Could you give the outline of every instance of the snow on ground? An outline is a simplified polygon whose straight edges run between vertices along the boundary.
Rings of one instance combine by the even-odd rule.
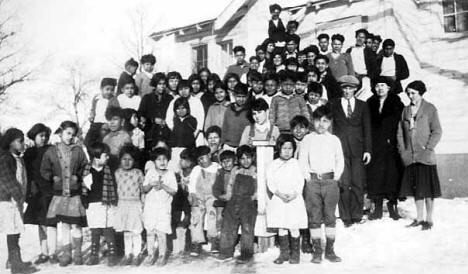
[[[382,220],[370,222],[344,229],[342,222],[338,222],[337,229],[338,234],[335,249],[338,255],[342,257],[343,262],[334,264],[325,261],[320,265],[310,264],[311,254],[302,254],[300,265],[276,265],[272,262],[278,254],[278,249],[274,248],[263,254],[256,254],[254,264],[250,266],[237,266],[232,262],[221,263],[211,258],[202,261],[196,260],[186,263],[180,261],[173,261],[161,269],[155,266],[151,267],[142,266],[138,267],[119,267],[110,268],[103,265],[91,267],[85,266],[72,266],[64,268],[48,265],[40,266],[40,273],[103,273],[130,273],[134,274],[163,272],[168,273],[266,273],[270,274],[281,273],[292,273],[297,274],[310,273],[460,273],[468,273],[468,198],[449,199],[437,199],[435,207],[435,225],[431,231],[422,231],[418,228],[409,228],[405,227],[415,215],[414,201],[409,200],[400,204],[400,212],[405,218],[398,221],[394,221],[385,216]],[[27,226],[26,231],[22,236],[21,243],[24,258],[30,260],[39,253],[39,247],[37,243],[37,229],[33,226]],[[5,236],[2,234],[0,244],[0,267],[3,267],[6,259],[6,249]],[[7,273],[5,269],[1,268],[0,273]]]

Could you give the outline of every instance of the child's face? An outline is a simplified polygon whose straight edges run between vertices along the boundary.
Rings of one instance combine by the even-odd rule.
[[[341,52],[342,48],[342,42],[340,40],[336,40],[336,39],[332,41],[332,48],[333,52],[337,53]]]
[[[289,95],[293,93],[295,88],[295,84],[291,79],[287,79],[281,83],[282,93],[286,95]]]
[[[314,71],[310,71],[309,73],[308,71],[307,77],[308,83],[315,82],[316,82],[318,81],[318,77],[316,73]]]
[[[130,74],[133,75],[136,73],[137,67],[138,66],[128,66],[127,69]]]
[[[268,43],[267,46],[267,52],[272,53],[274,51],[275,47],[274,43]]]
[[[168,158],[164,155],[159,155],[155,160],[154,162],[156,167],[156,169],[161,170],[166,170],[168,166]]]
[[[329,39],[323,38],[319,40],[318,44],[321,50],[323,51],[327,51],[329,43]]]
[[[145,72],[152,73],[154,68],[154,65],[151,63],[144,63],[143,62],[142,67]]]
[[[42,132],[36,135],[34,140],[36,148],[37,147],[42,147],[46,144],[47,138],[47,136],[45,132]]]
[[[192,90],[193,93],[196,94],[200,92],[201,84],[200,86],[200,81],[198,80],[193,80],[191,84]]]
[[[299,54],[297,60],[299,64],[303,64],[303,63],[306,59],[307,58],[305,54]]]
[[[276,9],[271,12],[271,17],[273,20],[277,20],[278,19],[280,14],[280,10]]]
[[[134,93],[134,85],[130,83],[125,84],[122,88],[122,93],[126,95],[128,97],[133,97]]]
[[[186,107],[182,105],[180,105],[176,110],[176,115],[181,118],[185,117],[186,115],[187,117],[188,112]]]
[[[294,154],[294,150],[293,145],[291,142],[285,142],[281,147],[279,155],[281,159],[286,160],[288,160],[292,158]]]
[[[308,128],[307,128],[300,124],[297,124],[292,130],[293,135],[295,139],[300,141],[301,140],[303,139],[305,135],[309,132]]]
[[[216,100],[218,101],[216,102],[223,102],[225,100],[226,96],[226,91],[221,88],[217,88],[215,91],[214,95]]]
[[[252,164],[252,157],[250,155],[244,154],[239,158],[239,163],[243,168],[248,169]]]
[[[208,79],[209,75],[210,74],[206,71],[204,71],[199,74],[199,75],[203,82],[204,81],[206,83]]]
[[[190,162],[190,160],[181,158],[179,163],[181,168],[184,169],[186,169],[192,167],[193,164],[191,160]]]
[[[213,132],[207,136],[208,145],[211,147],[218,147],[220,143],[220,137],[217,133]]]
[[[157,84],[155,90],[157,94],[160,94],[164,93],[166,87],[166,83],[165,80],[160,80]]]
[[[256,124],[263,125],[267,120],[268,115],[267,111],[263,110],[257,111],[253,110],[252,112],[253,120],[254,120]]]
[[[313,122],[314,122],[314,126],[315,130],[318,134],[322,134],[328,131],[332,121],[325,116],[324,116],[320,118],[315,118]]]
[[[101,153],[100,157],[99,158],[95,158],[94,160],[95,164],[99,166],[103,166],[107,164],[109,159],[109,155],[106,153]]]
[[[375,52],[377,52],[380,46],[380,41],[378,40],[374,40],[372,46],[372,50]]]
[[[315,60],[315,64],[316,68],[320,71],[318,72],[324,72],[328,67],[328,66],[327,62],[323,59],[317,59]]]
[[[109,122],[109,128],[111,132],[115,132],[120,130],[122,126],[122,121],[121,117],[115,116],[111,118]]]
[[[221,163],[222,168],[227,171],[231,171],[234,165],[234,159],[230,158],[226,158],[222,160]]]
[[[296,43],[293,41],[289,41],[286,45],[286,47],[287,51],[291,53],[295,51],[296,49]]]
[[[170,90],[175,91],[177,90],[178,82],[179,84],[179,79],[177,78],[170,78],[168,81],[168,85]]]
[[[246,103],[247,99],[247,96],[243,94],[235,94],[235,101],[237,105],[238,106],[242,106]]]
[[[276,54],[275,56],[274,54],[273,61],[273,62],[275,66],[279,66],[282,65],[282,56],[278,54]]]
[[[307,53],[307,60],[309,64],[313,64],[316,57],[316,53],[311,51]]]
[[[320,97],[321,97],[319,93],[313,92],[309,92],[308,95],[308,99],[309,103],[315,105],[319,103],[319,101]]]
[[[107,85],[101,88],[101,94],[103,98],[110,99],[114,93],[115,86],[109,85]]]
[[[296,93],[297,94],[303,94],[305,91],[307,87],[307,84],[304,82],[300,81],[296,81],[296,87],[295,85]]]
[[[259,66],[259,61],[256,59],[252,59],[250,63],[250,68],[253,70],[258,70]]]
[[[373,39],[371,38],[367,38],[366,41],[366,48],[372,48],[373,43]]]
[[[138,127],[139,122],[138,118],[136,114],[133,114],[130,120],[131,125],[135,126],[133,127]]]
[[[133,168],[135,161],[131,155],[129,154],[124,154],[121,159],[120,161],[120,165],[122,169],[127,170],[129,170]]]
[[[239,82],[235,79],[237,78],[232,78],[234,77],[230,78],[227,81],[227,86],[229,90],[233,90],[237,84]]]
[[[215,81],[212,80],[208,82],[207,85],[207,90],[211,92],[214,92]]]
[[[277,90],[277,82],[274,80],[267,80],[265,83],[265,90],[268,96],[272,96],[276,94]]]
[[[24,140],[24,138],[17,138],[11,142],[10,145],[10,150],[14,152],[15,154],[19,154],[24,151],[25,147]]]
[[[237,51],[239,52],[235,52],[234,54],[237,64],[243,64],[245,57],[245,53],[241,51]]]
[[[76,134],[75,129],[70,127],[63,129],[62,133],[60,135],[61,139],[64,144],[68,145],[72,144],[73,141]]]
[[[190,96],[190,88],[188,87],[181,87],[183,88],[179,89],[179,95],[182,97],[186,98]]]
[[[198,163],[202,168],[206,168],[210,166],[212,164],[211,159],[209,155],[203,155],[199,157],[198,156],[198,160],[197,158]]]
[[[252,81],[252,88],[256,95],[257,94],[261,94],[263,91],[263,82],[261,81]]]
[[[259,59],[260,62],[264,60],[265,58],[265,53],[264,51],[260,49],[261,50],[257,50],[256,55]]]

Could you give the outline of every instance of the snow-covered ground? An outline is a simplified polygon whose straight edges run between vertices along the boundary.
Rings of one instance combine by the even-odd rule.
[[[47,265],[40,266],[40,273],[139,273],[155,273],[159,272],[170,273],[290,273],[298,274],[305,273],[414,273],[418,274],[427,273],[468,273],[468,198],[461,199],[437,199],[434,219],[436,224],[431,231],[422,231],[418,228],[409,228],[405,227],[415,215],[414,203],[411,199],[400,204],[400,212],[405,218],[395,222],[386,216],[382,220],[365,223],[345,229],[342,224],[338,222],[338,235],[335,249],[338,255],[342,257],[343,262],[334,264],[325,261],[320,265],[310,264],[310,254],[301,254],[301,263],[297,265],[276,265],[272,262],[279,252],[276,248],[264,253],[255,255],[255,264],[248,266],[237,266],[232,262],[221,263],[211,258],[202,261],[196,260],[186,263],[179,261],[172,261],[167,265],[159,270],[157,266],[149,267],[116,267],[110,268],[103,265],[93,267],[83,266],[72,266],[64,268]],[[21,243],[24,259],[31,259],[39,253],[39,248],[37,242],[37,229],[33,226],[27,226],[26,231],[22,236]],[[0,242],[0,266],[3,267],[6,259],[6,251],[5,236],[2,234]],[[7,273],[5,269],[1,268],[0,273]]]

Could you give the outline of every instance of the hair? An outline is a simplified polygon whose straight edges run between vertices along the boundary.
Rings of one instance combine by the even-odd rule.
[[[311,67],[307,69],[306,72],[307,75],[311,72],[315,73],[318,77],[320,74],[320,73],[316,67]]]
[[[297,29],[299,25],[299,23],[297,21],[293,20],[289,21],[288,20],[287,27],[288,29],[293,26]]]
[[[265,111],[269,109],[269,106],[267,102],[262,98],[257,98],[259,99],[255,99],[251,104],[251,110],[254,111]]]
[[[194,153],[197,160],[201,157],[205,155],[210,155],[211,151],[209,147],[205,145],[201,146],[199,146],[195,148],[195,152]]]
[[[188,79],[190,85],[190,89],[191,93],[193,91],[192,84],[195,81],[199,81],[200,87],[200,93],[205,87],[205,85],[202,79],[199,74],[191,74]]]
[[[150,86],[155,87],[159,84],[160,81],[165,81],[163,82],[167,83],[167,79],[165,74],[161,72],[159,72],[154,74],[150,81]]]
[[[327,119],[332,120],[333,118],[333,114],[331,110],[328,106],[324,105],[323,106],[319,106],[313,113],[312,115],[313,119],[321,119],[322,117],[326,117]]]
[[[292,142],[291,143],[293,147],[293,153],[295,152],[297,147],[296,143],[292,134],[280,134],[277,139],[276,144],[276,148],[279,154],[283,145],[288,142]]]
[[[142,64],[149,63],[152,65],[154,65],[156,62],[156,57],[152,54],[146,54],[148,55],[143,55],[140,60],[141,65]]]
[[[281,12],[282,9],[280,5],[276,4],[273,4],[269,6],[270,13],[271,13],[276,10],[279,10]]]
[[[107,120],[111,120],[114,117],[119,117],[120,119],[124,119],[124,115],[123,111],[120,107],[114,106],[108,107],[105,113],[105,116]]]
[[[296,81],[296,76],[294,72],[288,71],[280,71],[278,74],[280,81],[280,82],[284,82],[288,80],[290,80],[294,82]]]
[[[190,115],[190,107],[189,103],[187,99],[183,97],[179,97],[174,101],[173,110],[175,114],[176,112],[176,110],[181,106],[185,107],[187,110],[187,115]]]
[[[16,128],[9,128],[0,139],[0,148],[4,150],[4,151],[8,151],[12,142],[17,139],[24,139],[24,133],[20,130]]]
[[[260,81],[264,80],[261,78],[263,78],[261,73],[257,71],[253,70],[252,69],[249,73],[250,81]]]
[[[129,132],[133,131],[134,128],[135,130],[135,126],[133,126],[130,122],[130,121],[134,114],[138,119],[139,121],[140,117],[137,111],[133,109],[129,108],[127,108],[122,110],[124,118],[124,129]]]
[[[329,63],[329,58],[325,55],[320,54],[316,56],[315,61],[316,62],[321,59],[324,60],[328,65]]]
[[[110,149],[108,145],[101,142],[97,142],[92,144],[88,147],[88,153],[91,160],[93,160],[97,158],[100,158],[103,153],[109,154],[110,153]]]
[[[124,65],[125,67],[126,68],[130,66],[134,67],[138,67],[138,62],[136,61],[132,58],[128,60],[127,60]]]
[[[306,55],[311,52],[315,53],[315,55],[318,55],[319,54],[319,50],[317,46],[315,45],[311,45],[307,47],[303,50],[306,54]]]
[[[276,82],[277,84],[279,81],[278,74],[277,74],[273,72],[270,72],[263,75],[263,81],[264,83],[269,80],[272,80]]]
[[[57,131],[62,132],[66,129],[69,128],[73,128],[75,132],[74,136],[76,136],[79,130],[79,129],[78,125],[75,122],[67,120],[62,122],[57,130]]]
[[[221,137],[222,131],[222,130],[219,126],[213,125],[215,126],[210,126],[205,132],[206,138],[208,138],[208,137],[211,133],[215,133],[220,137]]]
[[[366,39],[372,39],[373,40],[374,39],[374,35],[372,33],[368,33],[368,36],[367,34]]]
[[[380,35],[374,35],[374,41],[382,42],[382,39]]]
[[[384,48],[388,46],[395,47],[395,42],[391,39],[385,39],[382,45],[383,49]]]
[[[232,159],[234,162],[236,159],[236,155],[233,151],[229,150],[224,150],[219,156],[219,160],[222,161],[226,159]]]
[[[235,73],[229,73],[227,74],[226,74],[223,80],[226,86],[227,86],[227,84],[229,80],[229,79],[233,78],[236,79],[236,80],[239,84],[240,80],[239,76]]]
[[[239,147],[238,146],[236,153],[237,158],[239,159],[244,155],[249,156],[247,157],[252,157],[254,156],[254,152],[253,148],[247,145],[243,145]]]
[[[301,115],[296,115],[298,116],[293,117],[293,119],[291,119],[290,124],[289,122],[291,130],[297,126],[301,126],[305,128],[309,128],[310,122],[309,124],[309,120],[305,117]]]
[[[259,59],[258,56],[251,56],[249,59],[250,64],[253,60],[257,60],[259,63]]]
[[[172,71],[168,73],[167,76],[167,80],[175,78],[181,80],[179,79],[183,79],[182,78],[179,72],[175,71]]]
[[[345,37],[343,35],[339,34],[334,34],[333,36],[332,34],[331,40],[334,41],[332,40],[337,40],[341,42],[342,43],[344,43],[345,39]]]
[[[293,57],[291,57],[287,59],[286,60],[284,63],[284,64],[286,67],[290,65],[294,65],[298,66],[299,65],[297,59]]]
[[[260,50],[264,51],[264,46],[262,45],[257,45],[255,49],[255,53],[256,52]]]
[[[185,149],[181,151],[180,155],[180,159],[182,159],[190,161],[192,164],[192,166],[194,166],[196,162],[196,158],[195,158],[193,149],[185,148]]]
[[[135,86],[135,82],[134,78],[130,77],[126,77],[122,79],[121,85],[120,89],[122,89],[126,86],[124,85],[131,84],[134,86]]]
[[[106,77],[101,80],[100,87],[101,89],[105,87],[106,86],[113,86],[115,89],[115,87],[117,84],[117,80],[114,78],[110,78]]]
[[[295,41],[294,37],[290,36],[287,36],[285,40],[286,44],[288,44],[290,42],[294,42],[295,45],[297,45],[296,40]]]
[[[247,85],[244,84],[240,82],[234,87],[234,91],[235,95],[243,95],[247,96],[248,94],[248,90]]]
[[[49,138],[51,133],[51,129],[43,124],[42,123],[38,123],[34,125],[33,125],[31,129],[27,132],[27,137],[32,140],[34,141],[35,137],[39,134],[41,133],[45,133],[46,135],[46,143]]]
[[[422,95],[427,91],[426,86],[423,81],[417,80],[408,84],[405,90],[406,92],[409,89],[413,89],[418,91],[420,95]]]
[[[307,83],[307,73],[304,71],[300,72],[297,72],[296,75],[296,82],[300,82]]]
[[[325,33],[322,33],[318,35],[317,40],[325,39],[329,40],[330,38],[330,36],[329,35]]]
[[[323,88],[322,84],[316,82],[312,82],[308,84],[307,93],[309,93],[313,92],[319,94],[321,97],[323,94]]]
[[[222,90],[226,91],[227,89],[226,85],[222,82],[221,81],[217,81],[216,83],[215,81],[214,90],[218,89],[222,89]]]
[[[135,166],[140,157],[140,152],[138,148],[130,144],[128,144],[123,146],[119,154],[119,159],[120,161],[123,157],[123,156],[127,154],[131,156],[135,162]]]
[[[190,88],[188,89],[192,88],[190,86],[190,82],[188,80],[182,79],[181,79],[178,85],[178,91],[183,88]]]
[[[156,148],[150,152],[149,158],[151,161],[155,161],[158,157],[162,155],[166,157],[169,161],[171,159],[171,155],[170,151],[167,148],[159,147],[157,148]]]
[[[239,52],[239,51],[245,54],[245,48],[242,46],[235,46],[233,49],[233,53]]]
[[[211,76],[211,72],[207,67],[203,67],[199,69],[197,74],[199,75],[204,72],[207,72],[209,77],[210,74]]]
[[[208,82],[212,81],[216,82],[221,81],[221,80],[218,74],[214,73],[212,73],[208,76],[207,81]]]
[[[355,37],[356,37],[361,33],[365,34],[366,37],[366,39],[369,34],[369,32],[365,29],[362,28],[355,31]]]

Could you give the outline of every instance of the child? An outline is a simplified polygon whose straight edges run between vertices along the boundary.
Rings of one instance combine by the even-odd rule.
[[[138,66],[138,62],[137,62],[132,58],[131,58],[124,64],[125,69],[121,74],[118,81],[117,87],[117,91],[118,95],[120,94],[124,83],[127,83],[131,78],[133,81],[133,76],[134,76],[137,70]]]
[[[226,86],[221,82],[217,82],[214,87],[214,96],[216,100],[209,108],[206,117],[204,128],[206,134],[207,129],[213,126],[217,126],[222,129],[223,125],[224,114],[231,103],[227,100]]]
[[[309,116],[304,98],[293,95],[295,87],[295,75],[290,72],[286,71],[279,74],[281,85],[281,94],[273,98],[271,104],[269,117],[272,124],[278,127],[280,131],[286,133],[290,131],[290,127],[289,122],[294,116],[299,115],[305,116],[309,120]]]
[[[283,46],[284,48],[284,41],[286,37],[286,31],[283,23],[280,17],[280,15],[282,8],[278,4],[274,4],[269,6],[269,10],[271,15],[271,19],[269,20],[268,31],[268,37],[274,41],[272,42],[283,42],[282,48]]]
[[[139,153],[138,149],[130,145],[123,147],[120,153],[120,166],[115,173],[115,178],[117,185],[118,200],[116,217],[115,218],[115,230],[119,232],[123,232],[124,240],[125,257],[121,260],[121,265],[133,265],[138,266],[142,261],[143,257],[141,253],[141,233],[143,229],[142,204],[142,186],[144,179],[143,173],[138,169],[134,167]]]
[[[167,254],[166,250],[167,244],[167,235],[172,233],[171,224],[171,205],[173,197],[177,190],[177,185],[176,178],[173,172],[168,170],[168,161],[170,158],[170,152],[164,148],[156,148],[151,154],[150,158],[155,164],[155,168],[150,170],[146,173],[143,185],[143,191],[146,195],[143,211],[144,226],[146,230],[147,240],[148,257],[144,260],[146,265],[153,265],[157,258],[157,265],[162,266],[167,263]],[[154,244],[157,236],[159,256],[155,255]]]
[[[207,137],[206,138],[207,144],[210,149],[210,157],[212,162],[220,163],[219,162],[219,155],[223,150],[223,146],[220,142],[222,134],[221,132],[221,128],[217,126],[213,126],[209,128],[208,129],[205,133]]]
[[[139,91],[139,96],[142,97],[145,95],[153,92],[154,87],[150,85],[151,80],[153,75],[153,70],[156,62],[156,58],[155,56],[151,54],[146,54],[148,55],[143,55],[140,60],[141,69],[140,73],[136,74],[135,78],[135,82],[137,87]]]
[[[270,107],[273,96],[277,95],[278,87],[278,78],[276,73],[267,73],[266,75],[265,73],[263,80],[263,84],[265,91],[265,96],[263,97]]]
[[[230,102],[231,103],[235,103],[235,92],[234,90],[238,83],[240,83],[240,79],[238,75],[234,73],[228,73],[224,78],[224,83],[227,89],[227,98]]]
[[[81,249],[82,243],[82,227],[87,227],[86,212],[81,200],[82,190],[82,175],[88,162],[85,153],[80,146],[74,144],[73,142],[79,129],[76,123],[69,121],[65,121],[61,123],[59,130],[61,142],[49,148],[44,154],[40,170],[41,176],[53,184],[54,194],[49,206],[47,214],[47,221],[51,226],[62,222],[62,243],[64,253],[58,258],[61,266],[68,266],[72,261],[72,244],[74,250],[73,259],[74,265],[82,265],[82,259]]]
[[[294,155],[297,160],[299,153],[299,152],[302,145],[303,138],[309,133],[310,123],[309,125],[309,120],[303,116],[298,115],[293,118],[290,122],[290,126],[293,137],[296,144],[295,155]]]
[[[179,83],[182,78],[179,72],[175,71],[172,71],[167,74],[167,86],[166,93],[171,96],[174,97],[178,96],[178,87]]]
[[[305,97],[304,96],[307,90],[307,74],[304,72],[298,72],[296,75],[295,94],[297,96]]]
[[[243,84],[238,84],[235,88],[235,103],[230,106],[226,111],[224,117],[222,131],[223,135],[222,136],[221,143],[225,144],[225,148],[233,150],[238,147],[241,138],[242,132],[245,127],[250,124],[249,117],[248,119],[249,110],[246,104],[248,94],[247,87]]]
[[[341,91],[338,84],[336,80],[332,74],[329,68],[329,58],[325,55],[319,55],[315,59],[315,66],[318,72],[318,82],[322,84],[326,88],[327,92],[327,99],[331,100],[332,99],[340,97]]]
[[[26,181],[26,171],[23,160],[20,155],[24,150],[24,135],[19,129],[13,128],[9,128],[5,133],[0,142],[0,212],[2,212],[2,218],[0,218],[0,233],[5,233],[7,238],[6,242],[8,250],[8,262],[11,267],[11,273],[32,273],[38,271],[30,262],[23,262],[21,256],[21,250],[19,244],[20,233],[24,230],[22,219],[23,205],[25,199]]]
[[[132,79],[134,78],[128,78],[126,82],[122,82],[121,93],[121,94],[116,97],[117,101],[115,104],[116,107],[117,105],[123,109],[129,108],[131,109],[138,110],[141,101],[141,97],[140,96],[135,94],[135,80]]]
[[[110,153],[109,166],[113,172],[118,168],[119,164],[119,157],[120,151],[123,146],[127,144],[132,144],[131,138],[128,132],[124,131],[122,127],[124,118],[122,109],[118,107],[110,107],[106,112],[106,117],[109,121],[109,126],[110,132],[103,138],[103,142],[110,147]]]
[[[264,93],[263,86],[263,81],[262,76],[260,73],[256,71],[252,71],[250,74],[251,84],[251,93],[250,91],[251,97],[251,101],[263,97]]]
[[[216,210],[216,226],[218,235],[216,240],[211,248],[212,253],[216,253],[219,252],[219,242],[221,234],[221,231],[223,211],[226,205],[226,193],[231,173],[236,161],[236,156],[234,152],[229,150],[225,150],[220,154],[219,158],[222,168],[223,169],[219,169],[212,190],[213,194],[217,200],[214,201],[213,205]]]
[[[205,114],[205,118],[211,105],[213,105],[217,100],[215,97],[215,86],[217,82],[220,82],[220,79],[218,75],[214,73],[212,74],[210,73],[207,77],[206,82],[207,80],[206,86],[205,84],[206,89],[202,96],[201,95],[200,99],[204,108]],[[202,71],[203,73],[202,75],[206,74],[206,72],[210,70],[206,69]]]
[[[83,183],[87,190],[86,201],[88,205],[86,212],[88,221],[88,225],[91,231],[91,253],[86,265],[97,265],[99,262],[100,236],[102,235],[105,237],[108,248],[108,266],[115,266],[117,262],[115,243],[115,236],[113,227],[115,219],[117,200],[117,187],[113,176],[107,163],[109,159],[109,147],[102,143],[96,143],[90,146],[89,154],[91,159],[91,165],[87,165],[83,173]]]
[[[208,240],[213,244],[217,237],[216,224],[216,211],[213,206],[213,203],[215,199],[212,193],[212,188],[215,181],[217,172],[220,167],[219,164],[212,162],[210,158],[210,149],[206,146],[201,146],[196,148],[195,153],[198,165],[194,167],[190,176],[188,189],[189,191],[189,198],[192,207],[191,214],[191,223],[190,227],[193,247],[191,255],[198,256],[202,253],[202,243],[206,242],[204,231],[206,227]]]
[[[296,47],[298,50],[300,47],[300,37],[296,33],[297,30],[299,25],[298,21],[294,20],[290,20],[292,21],[288,21],[286,28],[287,30],[287,36],[291,39],[295,41]]]
[[[236,260],[240,263],[245,263],[253,259],[254,230],[257,213],[257,207],[255,202],[256,198],[256,168],[252,164],[254,152],[251,147],[244,145],[237,149],[237,158],[240,166],[233,168],[229,182],[227,186],[225,200],[227,201],[224,213],[221,231],[220,248],[220,255],[217,259],[224,260],[233,257],[234,249],[238,236],[239,224],[241,227],[241,237],[240,241],[241,247],[241,256]]]
[[[334,244],[336,231],[335,227],[336,223],[335,211],[340,197],[340,188],[338,184],[344,169],[344,160],[342,148],[340,140],[336,136],[331,134],[328,130],[332,122],[332,111],[326,106],[321,106],[313,113],[315,131],[311,133],[304,138],[302,148],[299,154],[299,161],[306,177],[306,182],[304,190],[304,194],[308,217],[309,226],[314,248],[312,263],[321,263],[322,259],[322,252],[321,237],[322,233],[321,226],[323,222],[325,225],[326,245],[325,254],[325,258],[331,262],[339,262],[342,260],[334,253]]]
[[[133,109],[123,109],[124,115],[124,128],[130,135],[131,136],[132,144],[136,147],[141,151],[143,151],[145,147],[145,135],[143,131],[139,128],[139,116],[137,111]]]
[[[269,110],[268,105],[264,99],[260,98],[253,101],[251,106],[252,116],[255,123],[245,127],[242,133],[241,139],[239,144],[253,146],[254,141],[268,141],[272,145],[276,143],[276,140],[280,134],[279,135],[279,130],[276,126],[272,125],[268,119]],[[273,157],[273,153],[271,153],[271,157]]]
[[[322,98],[323,91],[323,87],[320,83],[312,82],[307,85],[307,93],[304,98],[306,99],[307,109],[309,114],[310,120],[311,130],[313,130],[313,126],[312,115],[315,110],[322,105],[326,104],[326,100]]]
[[[280,254],[278,258],[274,260],[274,264],[281,264],[288,259],[290,264],[298,264],[300,260],[300,236],[299,229],[307,228],[307,213],[302,195],[304,184],[304,178],[298,160],[293,157],[295,152],[296,147],[293,135],[280,135],[277,141],[277,147],[279,158],[273,161],[267,168],[267,182],[268,190],[274,195],[267,206],[266,214],[267,218],[267,226],[270,228],[278,228],[278,232],[280,248]],[[289,240],[288,232],[292,236]]]
[[[191,95],[192,96],[198,99],[201,99],[202,94],[203,95],[205,87],[204,83],[200,76],[197,74],[191,74],[188,79],[190,87],[190,91]]]
[[[195,148],[195,134],[198,122],[190,113],[190,107],[189,103],[187,99],[183,97],[180,97],[175,100],[173,107],[173,110],[175,114],[173,120],[173,129],[169,140],[169,144],[172,149],[172,158],[176,163],[180,162],[178,158],[182,150],[186,148]]]

